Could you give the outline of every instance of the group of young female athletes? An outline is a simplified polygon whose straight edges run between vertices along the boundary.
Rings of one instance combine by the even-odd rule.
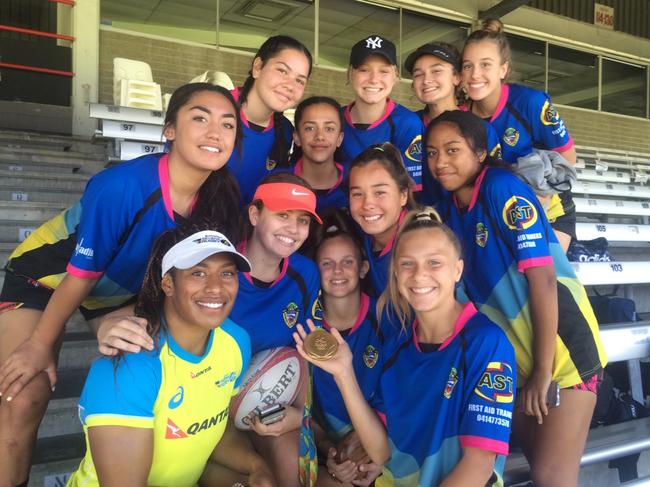
[[[243,86],[231,92],[206,83],[187,84],[174,91],[164,121],[168,152],[145,156],[105,170],[91,179],[79,203],[39,228],[10,255],[0,299],[0,486],[26,485],[37,431],[56,381],[56,363],[66,321],[78,307],[96,331],[102,357],[92,364],[79,404],[88,452],[68,485],[344,486],[474,486],[499,485],[510,443],[518,443],[529,461],[533,483],[540,486],[574,486],[605,359],[591,305],[564,254],[576,224],[570,190],[546,199],[516,176],[517,159],[536,150],[556,151],[573,163],[576,155],[567,129],[545,93],[505,82],[512,61],[499,21],[491,21],[468,38],[461,54],[449,44],[424,44],[407,57],[405,67],[424,109],[416,114],[389,98],[398,77],[394,44],[379,35],[371,36],[352,46],[348,76],[356,99],[344,108],[327,96],[301,99],[313,68],[310,52],[294,38],[275,35],[260,47]],[[273,425],[254,420],[249,434],[233,428],[228,402],[236,394],[251,354],[277,346],[294,346],[313,366],[298,398]],[[329,331],[339,348],[330,360],[316,360],[306,352],[302,341],[318,327]],[[297,105],[294,129],[282,112]],[[459,86],[467,98],[459,105]]]

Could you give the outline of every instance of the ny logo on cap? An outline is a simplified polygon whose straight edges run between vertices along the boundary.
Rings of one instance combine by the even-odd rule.
[[[370,37],[366,39],[366,48],[375,49],[381,48],[382,46],[383,39],[379,36],[375,36],[374,38]]]

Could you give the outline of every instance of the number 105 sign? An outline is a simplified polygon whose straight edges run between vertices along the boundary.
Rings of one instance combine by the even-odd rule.
[[[604,27],[610,29],[614,29],[614,8],[604,5],[595,2],[594,7],[594,24],[597,26]]]

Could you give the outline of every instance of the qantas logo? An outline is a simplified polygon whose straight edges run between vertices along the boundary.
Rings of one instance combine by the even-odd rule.
[[[180,429],[172,420],[168,418],[167,423],[167,428],[165,436],[166,439],[172,439],[187,438],[187,434]]]

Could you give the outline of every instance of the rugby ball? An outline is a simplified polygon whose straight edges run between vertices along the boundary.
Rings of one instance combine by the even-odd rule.
[[[256,414],[255,410],[257,407],[262,408],[278,403],[285,405],[291,405],[296,398],[306,377],[307,372],[305,363],[294,348],[286,347],[279,347],[262,351],[253,356],[249,366],[242,379],[240,390],[231,403],[231,414],[235,419],[235,426],[242,430],[250,430],[251,418]]]

